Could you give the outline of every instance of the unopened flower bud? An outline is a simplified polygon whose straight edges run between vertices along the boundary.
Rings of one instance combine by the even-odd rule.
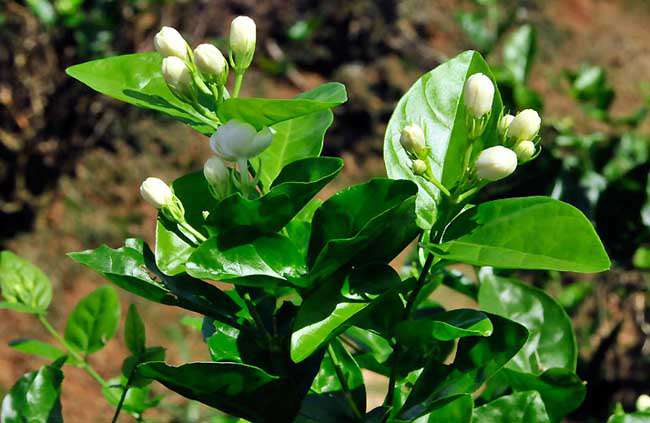
[[[499,133],[503,136],[505,136],[514,118],[514,116],[510,114],[505,114],[507,115],[502,116],[498,123],[498,124],[497,128]]]
[[[517,140],[531,140],[535,138],[540,129],[541,123],[541,119],[538,113],[532,109],[527,109],[518,113],[510,124],[508,132],[508,136]]]
[[[188,60],[188,45],[180,33],[172,27],[164,26],[156,35],[154,38],[154,45],[156,50],[164,57],[177,57],[183,60]]]
[[[207,160],[204,165],[203,171],[204,175],[210,186],[212,194],[218,199],[221,199],[228,195],[230,188],[230,174],[228,168],[222,159],[215,156]]]
[[[413,161],[412,166],[412,170],[415,175],[423,175],[427,172],[427,167],[426,162],[422,161],[424,160],[417,159]]]
[[[170,205],[173,200],[173,194],[169,186],[165,182],[158,178],[154,177],[149,177],[143,181],[140,187],[140,193],[143,199],[157,209]]]
[[[427,150],[424,131],[421,127],[415,124],[410,124],[403,128],[400,137],[400,143],[402,146],[410,156],[421,157],[425,154]]]
[[[514,152],[516,153],[519,163],[524,163],[532,158],[536,151],[536,147],[533,142],[528,140],[524,140],[517,143],[514,148]]]
[[[465,106],[471,115],[475,118],[480,118],[482,117],[491,111],[495,90],[494,84],[490,78],[481,73],[475,73],[469,77],[465,83],[463,97]]]
[[[496,181],[504,178],[513,173],[517,165],[517,155],[511,150],[502,146],[493,146],[482,151],[479,155],[476,162],[476,169],[477,175],[480,179],[484,179],[490,181]]]
[[[636,405],[637,411],[642,412],[646,412],[650,411],[650,396],[646,394],[642,394],[637,398]]]
[[[224,125],[220,126],[210,138],[210,145],[213,151],[220,157],[225,160],[234,162],[236,161],[249,159],[258,155],[270,145],[273,137],[273,132],[270,128],[266,127],[259,132],[250,124],[233,119]]]
[[[192,78],[191,73],[185,62],[179,58],[174,56],[163,58],[162,67],[162,73],[165,80],[171,90],[180,95],[187,95],[191,89],[192,83]]]
[[[195,48],[194,53],[195,62],[198,69],[206,80],[215,82],[220,85],[224,85],[226,81],[228,67],[226,60],[220,50],[212,44],[201,44]]]
[[[254,21],[248,16],[238,16],[231,22],[229,42],[234,61],[233,65],[237,71],[242,71],[249,67],[253,57],[256,43],[256,26]]]

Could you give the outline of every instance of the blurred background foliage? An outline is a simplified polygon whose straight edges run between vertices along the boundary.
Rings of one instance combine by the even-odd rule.
[[[397,100],[418,75],[464,49],[473,48],[485,54],[495,72],[508,112],[530,107],[544,110],[543,154],[515,176],[484,191],[483,199],[527,195],[551,195],[575,205],[592,219],[615,265],[609,273],[588,276],[539,272],[521,273],[528,282],[549,290],[572,315],[580,346],[579,375],[589,383],[587,401],[570,417],[575,421],[603,421],[618,402],[630,411],[639,393],[650,393],[650,305],[650,123],[650,56],[647,33],[650,3],[642,0],[529,0],[336,0],[322,1],[300,0],[3,0],[0,11],[0,243],[41,265],[58,283],[60,315],[100,281],[63,258],[63,252],[115,243],[128,235],[153,239],[153,211],[139,202],[137,187],[143,178],[152,174],[169,180],[202,164],[208,150],[205,140],[180,125],[102,97],[64,75],[64,67],[97,57],[152,49],[152,37],[161,25],[175,25],[193,45],[206,40],[222,46],[229,21],[238,14],[250,14],[258,23],[258,52],[244,94],[288,97],[330,79],[345,83],[351,100],[336,111],[336,120],[326,139],[326,154],[343,156],[347,165],[338,187],[384,173],[381,155],[385,126]],[[100,392],[83,375],[72,372],[64,390],[64,413],[87,422],[107,411]],[[142,305],[142,311],[161,323],[152,336],[173,344],[171,358],[193,358],[198,340],[186,327],[175,324],[180,316],[163,309]],[[0,390],[6,390],[16,378],[33,365],[21,355],[3,346],[0,350]],[[26,318],[0,311],[0,331],[4,344],[19,330],[27,336],[36,331]],[[159,411],[166,420],[206,421],[199,406],[173,402]],[[120,364],[106,359],[97,366],[114,373]],[[120,351],[119,344],[104,352],[106,358]],[[82,396],[87,401],[65,401]]]

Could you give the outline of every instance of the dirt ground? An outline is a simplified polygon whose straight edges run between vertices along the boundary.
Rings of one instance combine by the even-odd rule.
[[[61,114],[38,113],[53,106],[32,104],[30,114],[20,115],[17,102],[26,93],[12,91],[17,74],[0,69],[0,119],[1,156],[11,141],[30,139],[42,162],[25,161],[22,167],[0,167],[0,172],[24,171],[52,160],[60,169],[30,197],[29,210],[18,215],[2,208],[2,245],[37,263],[50,275],[55,287],[51,321],[62,330],[67,315],[78,300],[105,281],[64,257],[65,253],[107,244],[116,247],[127,235],[153,242],[154,212],[139,200],[137,186],[146,176],[155,175],[170,180],[190,170],[199,169],[209,153],[205,139],[178,124],[152,119],[148,113],[138,112],[92,95],[89,90],[76,87],[80,100],[67,100],[64,106],[93,116],[88,122],[77,124],[84,129],[56,136],[52,127],[77,123],[66,120],[30,126],[30,119],[54,119]],[[228,2],[228,14],[217,9],[225,2],[206,7],[205,15],[223,23],[234,13],[251,13],[261,23],[266,16],[282,15],[273,21],[288,25],[299,10],[318,11],[344,28],[344,36],[358,47],[346,47],[344,57],[335,57],[337,39],[314,53],[319,59],[310,62],[300,56],[307,53],[285,45],[285,53],[297,59],[291,73],[273,77],[263,68],[252,71],[244,94],[287,97],[331,78],[346,83],[351,101],[336,112],[335,124],[326,140],[328,154],[340,154],[346,161],[345,173],[321,195],[326,196],[339,187],[384,173],[381,157],[383,129],[397,98],[421,72],[471,46],[452,17],[466,2],[446,0],[418,0],[363,2],[308,2],[272,1],[249,1]],[[542,2],[522,1],[528,13],[523,18],[537,25],[540,43],[539,60],[532,73],[532,85],[544,95],[546,119],[570,116],[587,130],[599,127],[578,110],[567,95],[561,71],[588,62],[606,67],[617,94],[613,112],[625,115],[642,104],[642,82],[650,83],[650,2],[642,0],[546,0]],[[617,380],[618,399],[629,405],[639,391],[650,392],[646,362],[643,367],[634,363],[642,333],[636,328],[634,310],[646,308],[647,294],[620,299],[610,289],[600,289],[586,315],[605,305],[620,319],[623,335],[615,351],[601,361],[607,365],[600,389],[607,389],[607,380]],[[136,302],[145,318],[151,345],[167,345],[169,362],[208,357],[199,335],[177,324],[184,311],[147,303],[122,293],[124,314],[129,303]],[[5,346],[15,338],[50,339],[32,317],[0,309],[0,392],[7,390],[19,376],[43,363]],[[67,369],[63,392],[63,412],[66,422],[105,422],[112,413],[94,382],[79,369]],[[106,348],[93,356],[90,362],[107,378],[118,374],[126,350],[120,333]],[[28,72],[41,49],[35,47],[12,56],[0,48],[0,63],[24,61]],[[196,26],[186,15],[179,19],[195,40],[207,38],[211,31],[203,16]],[[274,29],[262,23],[259,47],[269,55],[275,47]],[[165,9],[158,15],[148,16],[141,24],[151,29],[168,22],[176,9]],[[614,273],[594,279],[594,283],[619,283],[626,278],[644,278],[640,274]],[[49,52],[46,56],[53,79],[62,80],[65,60],[57,61]],[[385,388],[381,379],[372,377],[370,403],[376,404]],[[37,47],[44,37],[26,16],[15,31],[34,31]],[[143,51],[151,48],[150,37],[136,36],[129,44]],[[24,197],[15,192],[1,204],[16,204],[16,210],[22,210]],[[173,411],[167,410],[152,415],[150,421],[172,421]],[[608,336],[616,324],[594,329],[600,339]],[[63,93],[53,88],[41,97],[50,102]],[[597,342],[585,345],[583,354],[592,354]],[[31,97],[38,95],[43,88],[32,84]],[[194,421],[177,414],[174,421]],[[631,389],[621,386],[620,380],[629,381]],[[587,421],[586,414],[577,416],[575,421]],[[443,301],[455,302],[443,292]],[[63,142],[69,150],[60,149],[57,143]],[[69,152],[73,141],[78,151]],[[347,20],[338,16],[337,6]],[[50,171],[39,174],[48,179]],[[498,50],[492,59],[498,63]]]

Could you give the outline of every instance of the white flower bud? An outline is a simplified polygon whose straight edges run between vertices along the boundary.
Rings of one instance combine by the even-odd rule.
[[[400,137],[400,143],[409,155],[419,157],[426,153],[427,149],[426,144],[424,131],[421,127],[415,124],[410,124],[403,128]]]
[[[477,73],[470,76],[465,83],[463,97],[465,106],[471,115],[476,118],[480,118],[482,117],[491,111],[495,90],[494,84],[490,78],[481,73]]]
[[[169,186],[165,182],[158,178],[153,177],[149,177],[140,185],[140,193],[143,199],[159,210],[162,207],[168,206],[173,202],[173,194]]]
[[[228,194],[230,187],[230,174],[228,168],[222,159],[215,156],[207,160],[204,165],[203,172],[205,177],[209,184],[214,195],[219,199],[223,198]]]
[[[228,122],[217,129],[210,139],[210,144],[213,151],[221,158],[228,161],[236,161],[249,159],[258,155],[270,145],[273,137],[273,133],[271,129],[267,127],[258,132],[251,124],[232,119]]]
[[[538,113],[534,110],[530,109],[526,109],[517,114],[509,126],[508,136],[517,140],[531,140],[536,136],[540,129],[541,123],[541,119]]]
[[[493,146],[482,151],[479,155],[476,162],[476,171],[479,178],[491,181],[496,181],[504,178],[513,173],[517,165],[517,155],[511,150],[502,146]]]
[[[423,175],[427,172],[427,167],[426,162],[422,161],[424,160],[417,159],[413,161],[412,166],[412,170],[415,175]]]
[[[156,50],[164,57],[177,57],[184,60],[188,60],[188,44],[177,30],[171,27],[165,26],[154,36],[154,45]]]
[[[192,78],[191,73],[185,62],[179,58],[174,56],[163,58],[162,67],[162,73],[165,80],[169,87],[175,92],[180,95],[187,94],[191,88],[192,82]]]
[[[231,52],[234,57],[234,65],[241,70],[246,69],[251,63],[256,43],[256,27],[255,23],[250,17],[244,16],[238,16],[231,22],[229,42]]]
[[[650,396],[646,394],[642,394],[637,398],[636,405],[637,411],[641,412],[645,412],[650,411]]]
[[[507,132],[514,118],[514,116],[510,114],[506,114],[499,120],[497,128],[499,133],[503,136],[506,135]]]
[[[533,142],[528,140],[524,140],[517,143],[514,148],[514,152],[516,153],[519,163],[526,162],[532,158],[536,151],[536,147]]]
[[[201,44],[195,48],[194,53],[195,62],[198,69],[207,80],[214,81],[221,85],[225,83],[227,75],[227,62],[220,50],[212,44]]]

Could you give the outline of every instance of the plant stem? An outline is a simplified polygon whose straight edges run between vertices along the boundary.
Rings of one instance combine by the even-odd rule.
[[[132,381],[133,376],[135,372],[135,367],[133,367],[130,372],[126,383],[124,387],[118,403],[116,409],[115,413],[112,420],[112,423],[116,423],[122,408]]]
[[[235,98],[239,96],[239,94],[241,87],[243,79],[244,73],[235,72],[235,77],[234,86],[232,94],[232,97]]]
[[[269,344],[273,344],[273,339],[271,335],[266,328],[263,321],[251,299],[249,294],[247,293],[242,297],[256,325],[263,334],[269,343]]]
[[[348,385],[342,370],[332,346],[329,342],[327,349],[329,355],[331,359],[334,366],[337,377],[341,386],[343,390],[346,401],[352,410],[353,413],[357,419],[361,419],[363,417],[359,409],[353,399],[351,393],[350,388]]]
[[[207,238],[187,222],[183,220],[184,221],[179,221],[178,224],[184,229],[190,233],[195,237],[197,241],[202,242],[206,242]]]

